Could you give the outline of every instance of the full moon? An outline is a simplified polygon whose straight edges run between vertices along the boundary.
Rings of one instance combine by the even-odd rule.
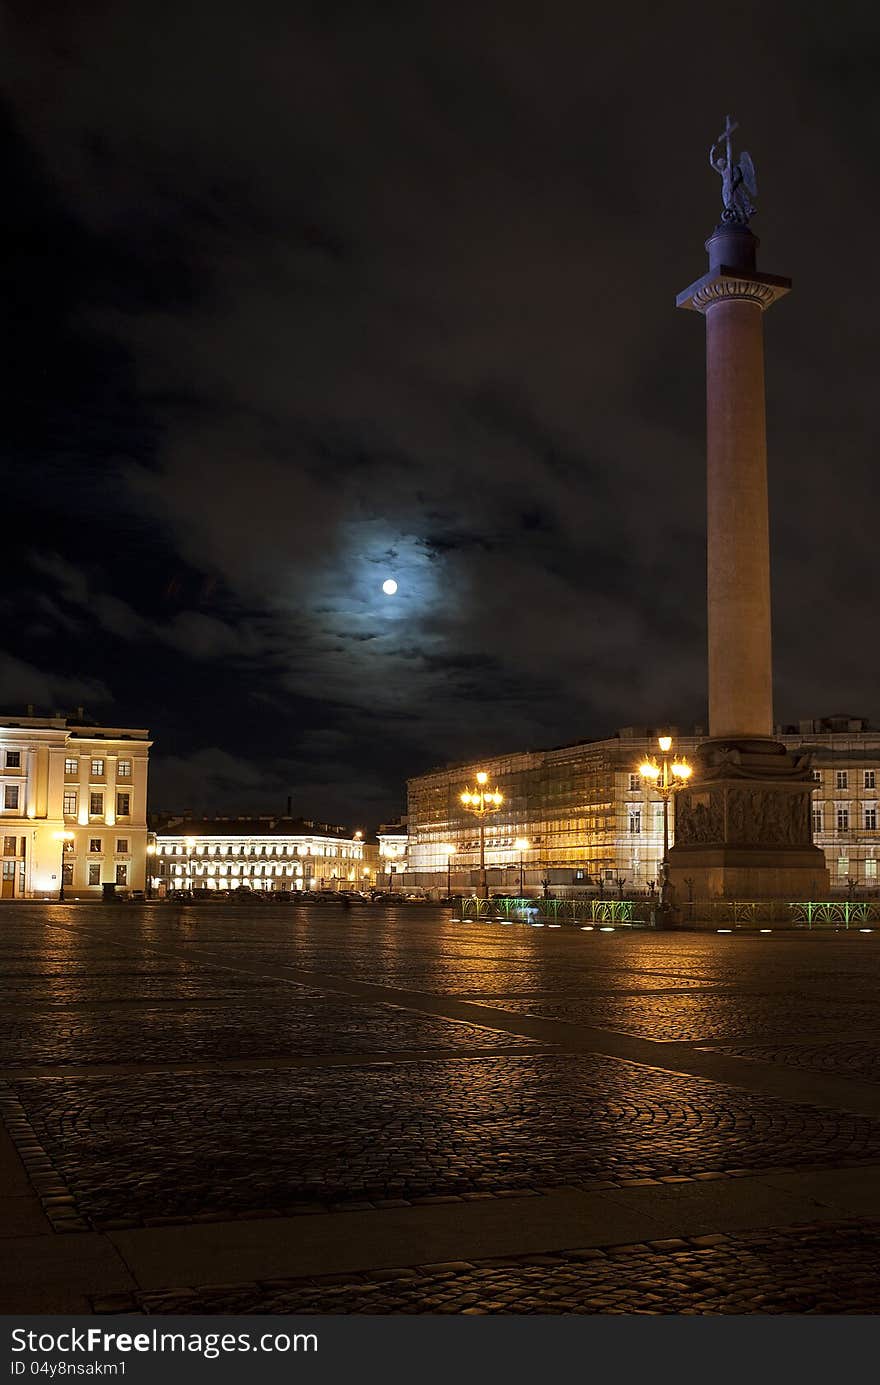
[[[398,590],[398,583],[392,578],[388,578],[383,582],[382,589],[385,594],[392,597]]]

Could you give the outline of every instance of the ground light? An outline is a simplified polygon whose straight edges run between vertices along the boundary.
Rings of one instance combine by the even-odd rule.
[[[587,925],[585,926],[581,926],[581,931],[594,931],[594,927],[591,925]]]
[[[772,929],[761,929],[758,931],[762,934],[768,934],[772,933]]]
[[[731,929],[718,929],[715,931],[719,934],[731,934],[733,930]]]

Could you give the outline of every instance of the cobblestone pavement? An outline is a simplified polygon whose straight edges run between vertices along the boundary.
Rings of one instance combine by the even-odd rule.
[[[285,1211],[305,1206],[539,1188],[627,1178],[681,1176],[732,1169],[790,1168],[880,1161],[880,1121],[755,1096],[694,1077],[679,1077],[612,1059],[584,1055],[487,1058],[317,1070],[279,1070],[60,1080],[27,1079],[10,1084],[50,1162],[74,1198],[78,1213],[96,1226],[141,1222],[159,1217],[243,1212],[262,1207]]]
[[[71,1233],[170,1224],[196,1231],[204,1221],[371,1208],[370,1217],[440,1204],[516,1196],[518,1222],[551,1190],[708,1179],[731,1198],[745,1173],[880,1165],[880,1109],[870,1088],[880,1069],[880,953],[876,936],[602,934],[455,923],[440,909],[116,906],[0,906],[0,1108],[52,1228]],[[349,1277],[342,1283],[255,1283],[191,1295],[140,1295],[144,1311],[224,1310],[301,1311],[729,1312],[877,1311],[875,1222],[775,1230],[701,1243],[690,1241],[615,1250]],[[821,1084],[821,1105],[804,1100],[804,1072]]]
[[[731,995],[705,989],[697,993],[648,994],[554,1001],[499,1000],[495,1003],[510,1011],[612,1029],[661,1042],[690,1042],[731,1038],[787,1036],[793,1032],[811,1035],[825,1031],[876,1033],[880,1027],[880,994],[875,1004],[811,1003],[795,998]]]
[[[880,1082],[880,1041],[836,1042],[838,1043],[722,1046],[713,1047],[713,1051],[756,1061],[800,1067],[841,1076]]]
[[[532,1047],[533,1041],[517,1035],[497,1034],[486,1028],[410,1013],[382,1004],[368,1005],[322,997],[305,999],[289,989],[258,1008],[240,1004],[240,993],[226,1004],[176,1009],[142,1006],[134,1013],[106,1008],[97,1013],[59,1013],[0,1019],[0,1048],[7,1066],[108,1064],[118,1062],[122,1054],[127,1064],[179,1063],[183,1054],[188,1060],[224,1062],[252,1058],[399,1053],[430,1050],[449,1051]]]
[[[874,1221],[705,1236],[546,1255],[412,1267],[365,1274],[142,1293],[94,1303],[96,1312],[140,1312],[144,1314],[252,1313],[275,1314],[745,1314],[875,1314],[880,1312],[880,1282],[876,1270],[880,1253],[880,1223]]]

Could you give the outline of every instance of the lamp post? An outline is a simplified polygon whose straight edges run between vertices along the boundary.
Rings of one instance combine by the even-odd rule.
[[[72,831],[66,830],[53,833],[53,838],[61,843],[60,883],[59,887],[58,902],[65,902],[64,885],[65,855],[70,848],[69,843],[73,841],[75,835]]]
[[[449,843],[444,843],[439,845],[439,851],[446,856],[446,864],[447,886],[446,896],[447,902],[451,902],[451,864],[452,858],[455,852],[455,846]]]
[[[189,892],[192,893],[194,888],[194,881],[192,873],[192,853],[196,844],[194,837],[188,837],[184,840],[187,851],[187,887]]]
[[[151,842],[146,847],[146,855],[145,896],[148,901],[152,898],[152,858],[156,855],[157,849],[156,844]]]
[[[660,913],[666,910],[668,898],[669,804],[674,793],[683,788],[693,772],[685,757],[668,759],[672,746],[672,737],[664,735],[657,738],[662,760],[659,764],[655,755],[639,766],[639,775],[660,795],[663,806],[663,853],[660,884]]]
[[[517,838],[514,843],[514,848],[518,850],[520,854],[519,858],[520,884],[519,897],[524,899],[524,852],[530,849],[530,841],[526,838]]]
[[[483,899],[488,897],[488,891],[485,858],[485,821],[486,817],[497,812],[503,802],[503,795],[496,789],[487,789],[488,775],[481,771],[476,775],[476,787],[473,791],[468,788],[460,795],[460,800],[465,809],[478,818],[480,830],[480,888]]]

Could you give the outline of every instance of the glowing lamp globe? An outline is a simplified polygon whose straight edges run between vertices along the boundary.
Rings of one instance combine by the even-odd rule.
[[[385,594],[392,597],[398,591],[398,583],[392,578],[387,578],[382,585],[382,589]]]

